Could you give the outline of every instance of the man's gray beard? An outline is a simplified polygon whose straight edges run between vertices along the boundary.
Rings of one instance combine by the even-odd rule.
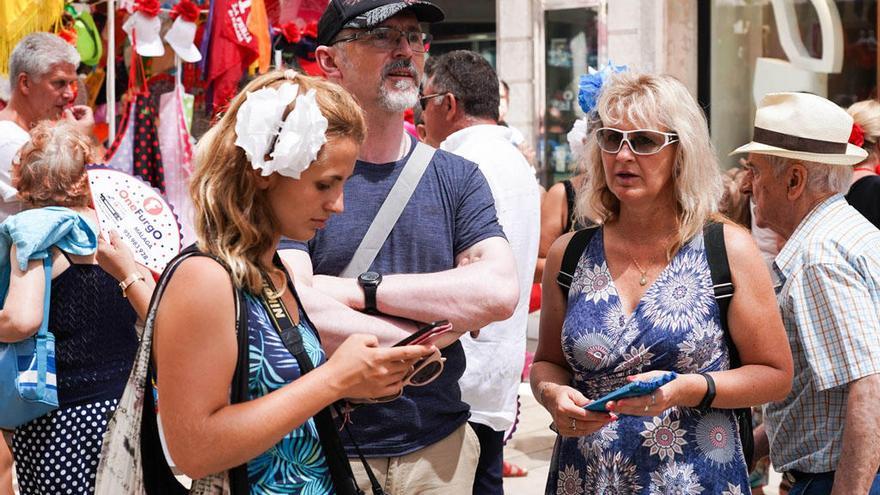
[[[383,80],[380,86],[379,103],[381,107],[391,112],[398,113],[413,107],[418,103],[418,88],[414,86],[411,82],[404,80],[396,81],[394,89],[390,90],[386,87]]]

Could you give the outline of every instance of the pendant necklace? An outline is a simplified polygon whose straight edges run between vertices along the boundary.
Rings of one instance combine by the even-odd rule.
[[[644,270],[635,258],[627,250],[627,253],[635,265],[640,274],[639,282],[640,286],[644,286],[648,284],[647,274],[647,270]],[[649,262],[649,266],[653,260],[652,258]]]

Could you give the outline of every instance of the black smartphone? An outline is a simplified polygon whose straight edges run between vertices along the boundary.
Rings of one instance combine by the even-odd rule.
[[[425,339],[430,337],[439,331],[443,332],[442,328],[448,325],[448,320],[439,320],[426,325],[420,328],[408,336],[396,343],[394,347],[420,343]]]

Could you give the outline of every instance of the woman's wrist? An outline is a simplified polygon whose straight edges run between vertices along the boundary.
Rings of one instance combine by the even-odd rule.
[[[540,383],[538,387],[539,393],[538,401],[543,407],[547,408],[547,401],[552,394],[560,385],[556,383],[546,381],[541,383]]]
[[[705,396],[707,388],[706,381],[700,374],[693,374],[685,374],[681,375],[672,383],[677,383],[675,395],[672,400],[676,405],[686,407],[697,407]]]

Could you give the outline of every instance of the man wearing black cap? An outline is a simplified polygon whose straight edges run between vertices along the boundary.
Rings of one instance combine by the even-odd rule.
[[[408,334],[388,324],[389,316],[420,322],[448,319],[455,330],[436,342],[446,360],[443,373],[427,386],[406,386],[402,397],[391,402],[359,406],[351,413],[349,427],[381,484],[393,495],[425,493],[471,493],[479,449],[476,436],[467,424],[470,408],[462,401],[458,381],[465,369],[465,357],[457,336],[509,317],[517,304],[518,288],[514,258],[496,216],[491,190],[476,165],[455,155],[420,145],[403,131],[403,111],[419,103],[419,85],[430,35],[422,32],[419,23],[442,21],[444,12],[428,1],[331,0],[318,25],[317,62],[328,78],[352,92],[364,110],[368,132],[352,176],[345,185],[345,212],[330,219],[309,244],[282,244],[282,256],[304,286],[311,285],[319,291],[302,290],[303,302],[322,334],[325,347],[331,347],[355,331],[376,334],[382,345],[390,345]],[[359,246],[404,168],[409,178],[411,157],[425,164],[424,172],[400,183],[415,184],[410,196],[403,196],[400,218],[381,223],[394,227],[373,251],[376,257],[355,268]],[[353,310],[384,314],[372,328],[352,324]],[[361,488],[370,487],[359,461],[351,463]],[[349,457],[356,454],[348,436],[342,434]],[[411,332],[413,323],[403,325]]]

